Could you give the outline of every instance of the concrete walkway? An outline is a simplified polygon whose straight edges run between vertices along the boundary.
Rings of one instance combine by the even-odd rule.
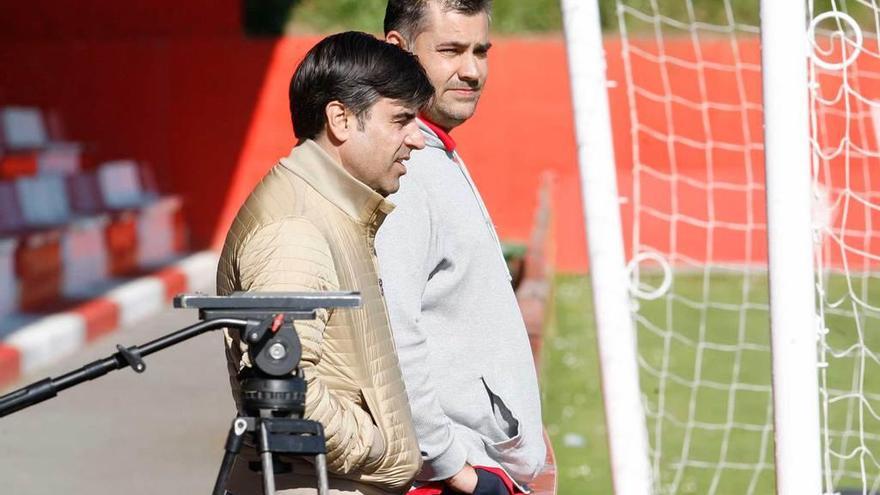
[[[235,411],[230,395],[220,332],[212,332],[145,358],[147,369],[141,376],[130,369],[120,370],[62,392],[56,398],[0,419],[0,493],[7,495],[118,495],[207,494],[211,491],[222,454],[225,437]],[[48,376],[55,377],[116,352],[115,344],[138,345],[197,322],[196,311],[170,309],[98,340],[79,352],[33,375],[26,375],[2,394]]]

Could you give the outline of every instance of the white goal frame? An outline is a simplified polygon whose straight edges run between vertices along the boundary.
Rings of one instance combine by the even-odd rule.
[[[817,349],[818,321],[814,298],[813,232],[811,222],[811,187],[807,33],[805,0],[762,0],[761,5],[761,29],[767,199],[773,397],[777,493],[783,495],[819,494],[822,490]],[[655,492],[648,455],[648,438],[639,382],[636,341],[625,261],[620,215],[598,0],[562,0],[586,227],[604,399],[614,490],[617,495],[646,495]]]

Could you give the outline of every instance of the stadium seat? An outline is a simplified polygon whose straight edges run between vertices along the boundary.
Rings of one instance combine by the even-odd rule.
[[[19,309],[26,311],[36,310],[59,298],[61,293],[62,275],[61,240],[60,232],[56,230],[48,230],[22,236],[15,252],[15,269],[19,299]]]
[[[82,148],[79,144],[54,141],[47,131],[44,117],[39,109],[24,107],[0,107],[0,299],[0,316],[16,311],[37,311],[62,297],[76,298],[87,294],[91,288],[113,276],[126,277],[143,270],[158,268],[184,250],[185,240],[180,197],[160,195],[148,171],[132,160],[109,161],[91,171],[81,171]]]
[[[18,237],[23,225],[23,220],[19,209],[17,192],[12,182],[2,181],[0,185],[0,317],[15,311],[18,303],[18,294],[15,258],[16,250],[18,243]]]
[[[37,153],[37,161],[36,168],[38,174],[48,174],[52,173],[69,174],[74,174],[80,170],[82,149],[78,143],[60,142],[51,144],[51,145]]]
[[[62,294],[71,297],[81,294],[83,290],[103,281],[108,278],[108,254],[105,238],[105,230],[108,220],[106,216],[98,216],[73,221],[67,227],[62,238],[61,248],[62,272]]]
[[[148,268],[157,266],[167,262],[177,254],[179,244],[176,239],[177,227],[176,222],[181,205],[180,197],[172,196],[167,196],[159,199],[145,207],[141,210],[138,222],[138,265],[142,268]]]
[[[139,208],[156,199],[156,194],[152,191],[148,191],[143,188],[138,164],[131,160],[117,160],[102,164],[98,169],[98,179],[104,205],[112,209],[122,209]]]
[[[113,215],[105,230],[105,237],[108,254],[109,273],[114,276],[124,276],[132,273],[138,268],[137,249],[138,238],[137,231],[137,216],[135,211],[124,211]]]
[[[18,196],[14,183],[5,181],[0,181],[0,237],[10,236],[15,235],[23,228],[24,222],[19,205]]]
[[[11,207],[4,222],[10,226],[9,232],[18,239],[15,254],[15,272],[20,308],[25,310],[36,308],[55,299],[60,295],[61,273],[61,246],[62,230],[57,226],[65,224],[70,215],[63,184],[60,176],[20,178],[13,183],[14,188],[8,196],[13,198],[18,208]]]
[[[134,228],[127,222],[120,222],[112,226],[111,258],[117,261],[112,263],[114,271],[136,268],[152,268],[167,261],[181,251],[178,220],[181,203],[179,198],[172,196],[160,197],[154,188],[144,188],[145,183],[149,184],[141,167],[133,160],[119,160],[105,163],[98,168],[97,177],[103,205],[113,210],[127,212],[135,217]],[[135,242],[134,257],[131,257],[131,242]]]
[[[40,149],[48,145],[49,141],[42,115],[39,109],[30,107],[18,107],[11,106],[0,109],[0,131],[2,131],[4,148],[13,151]]]
[[[101,189],[97,177],[94,173],[84,172],[73,174],[65,177],[66,189],[70,202],[71,209],[78,215],[93,215],[106,211],[101,195]]]
[[[0,317],[14,312],[18,306],[18,294],[15,271],[15,253],[17,245],[17,238],[4,238],[0,237]]]
[[[74,174],[80,169],[82,148],[78,143],[55,141],[51,140],[46,128],[43,115],[39,109],[30,107],[5,107],[0,110],[0,174],[0,178],[9,179],[26,176],[33,176],[51,173]]]
[[[43,176],[20,178],[15,181],[22,213],[26,227],[33,228],[62,225],[71,219],[71,213],[64,178],[60,175],[52,174]]]
[[[71,295],[107,278],[107,252],[104,236],[106,216],[96,215],[86,216],[76,215],[69,203],[67,181],[61,174],[46,174],[35,177],[17,179],[14,184],[24,228],[20,235],[26,240],[19,245],[17,256],[17,276],[22,295],[22,308],[35,308],[51,301],[61,295]],[[45,255],[46,263],[41,261]]]

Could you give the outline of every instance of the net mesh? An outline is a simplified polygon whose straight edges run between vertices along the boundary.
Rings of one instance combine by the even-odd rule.
[[[856,493],[875,493],[880,487],[880,368],[877,353],[880,349],[880,297],[877,273],[880,250],[873,227],[880,219],[880,176],[875,169],[878,165],[878,131],[880,127],[880,53],[877,48],[878,8],[876,1],[837,1],[823,9],[809,1],[811,49],[810,84],[814,190],[814,219],[817,278],[817,297],[820,320],[820,381],[824,484],[826,494],[850,487]]]
[[[616,137],[626,142],[626,152],[618,154],[621,189],[629,201],[623,209],[629,243],[639,349],[639,365],[656,493],[773,493],[774,485],[772,406],[759,29],[738,20],[738,13],[758,11],[758,1],[712,1],[712,16],[689,0],[617,0],[615,13],[620,38],[609,42],[609,77],[623,79],[623,86],[609,91],[614,115],[625,105],[628,116],[616,125],[629,129]],[[810,91],[815,240],[819,318],[818,349],[825,492],[872,493],[880,488],[880,287],[876,273],[880,251],[873,225],[880,223],[880,173],[871,171],[880,156],[880,54],[876,43],[880,14],[876,0],[831,1],[819,6],[808,0],[811,25]]]
[[[623,185],[631,183],[631,232],[632,266],[637,305],[634,312],[638,335],[640,376],[648,428],[651,461],[656,493],[771,493],[773,489],[772,429],[766,264],[760,64],[758,28],[738,22],[730,1],[716,2],[724,10],[723,21],[704,19],[690,2],[618,0],[616,8],[632,150],[632,170],[620,167]]]

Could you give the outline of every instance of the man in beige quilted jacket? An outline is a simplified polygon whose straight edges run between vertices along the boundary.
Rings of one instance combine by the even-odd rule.
[[[310,50],[295,72],[289,86],[293,127],[299,141],[288,157],[281,159],[255,188],[238,213],[227,236],[218,269],[217,294],[239,291],[360,291],[363,303],[360,308],[319,311],[317,319],[296,324],[303,349],[300,365],[307,382],[305,418],[321,422],[325,430],[331,493],[368,495],[405,492],[420,467],[420,454],[389,325],[373,246],[375,233],[394,206],[384,198],[397,190],[411,151],[425,147],[415,116],[433,94],[433,88],[416,59],[404,51],[364,33],[348,32],[327,37]],[[292,457],[293,472],[276,475],[277,494],[316,494],[314,471],[304,460]],[[261,493],[260,475],[249,470],[244,452],[234,468],[228,488],[237,495]],[[239,374],[249,366],[245,345],[233,331],[226,336],[230,377],[236,402]]]

